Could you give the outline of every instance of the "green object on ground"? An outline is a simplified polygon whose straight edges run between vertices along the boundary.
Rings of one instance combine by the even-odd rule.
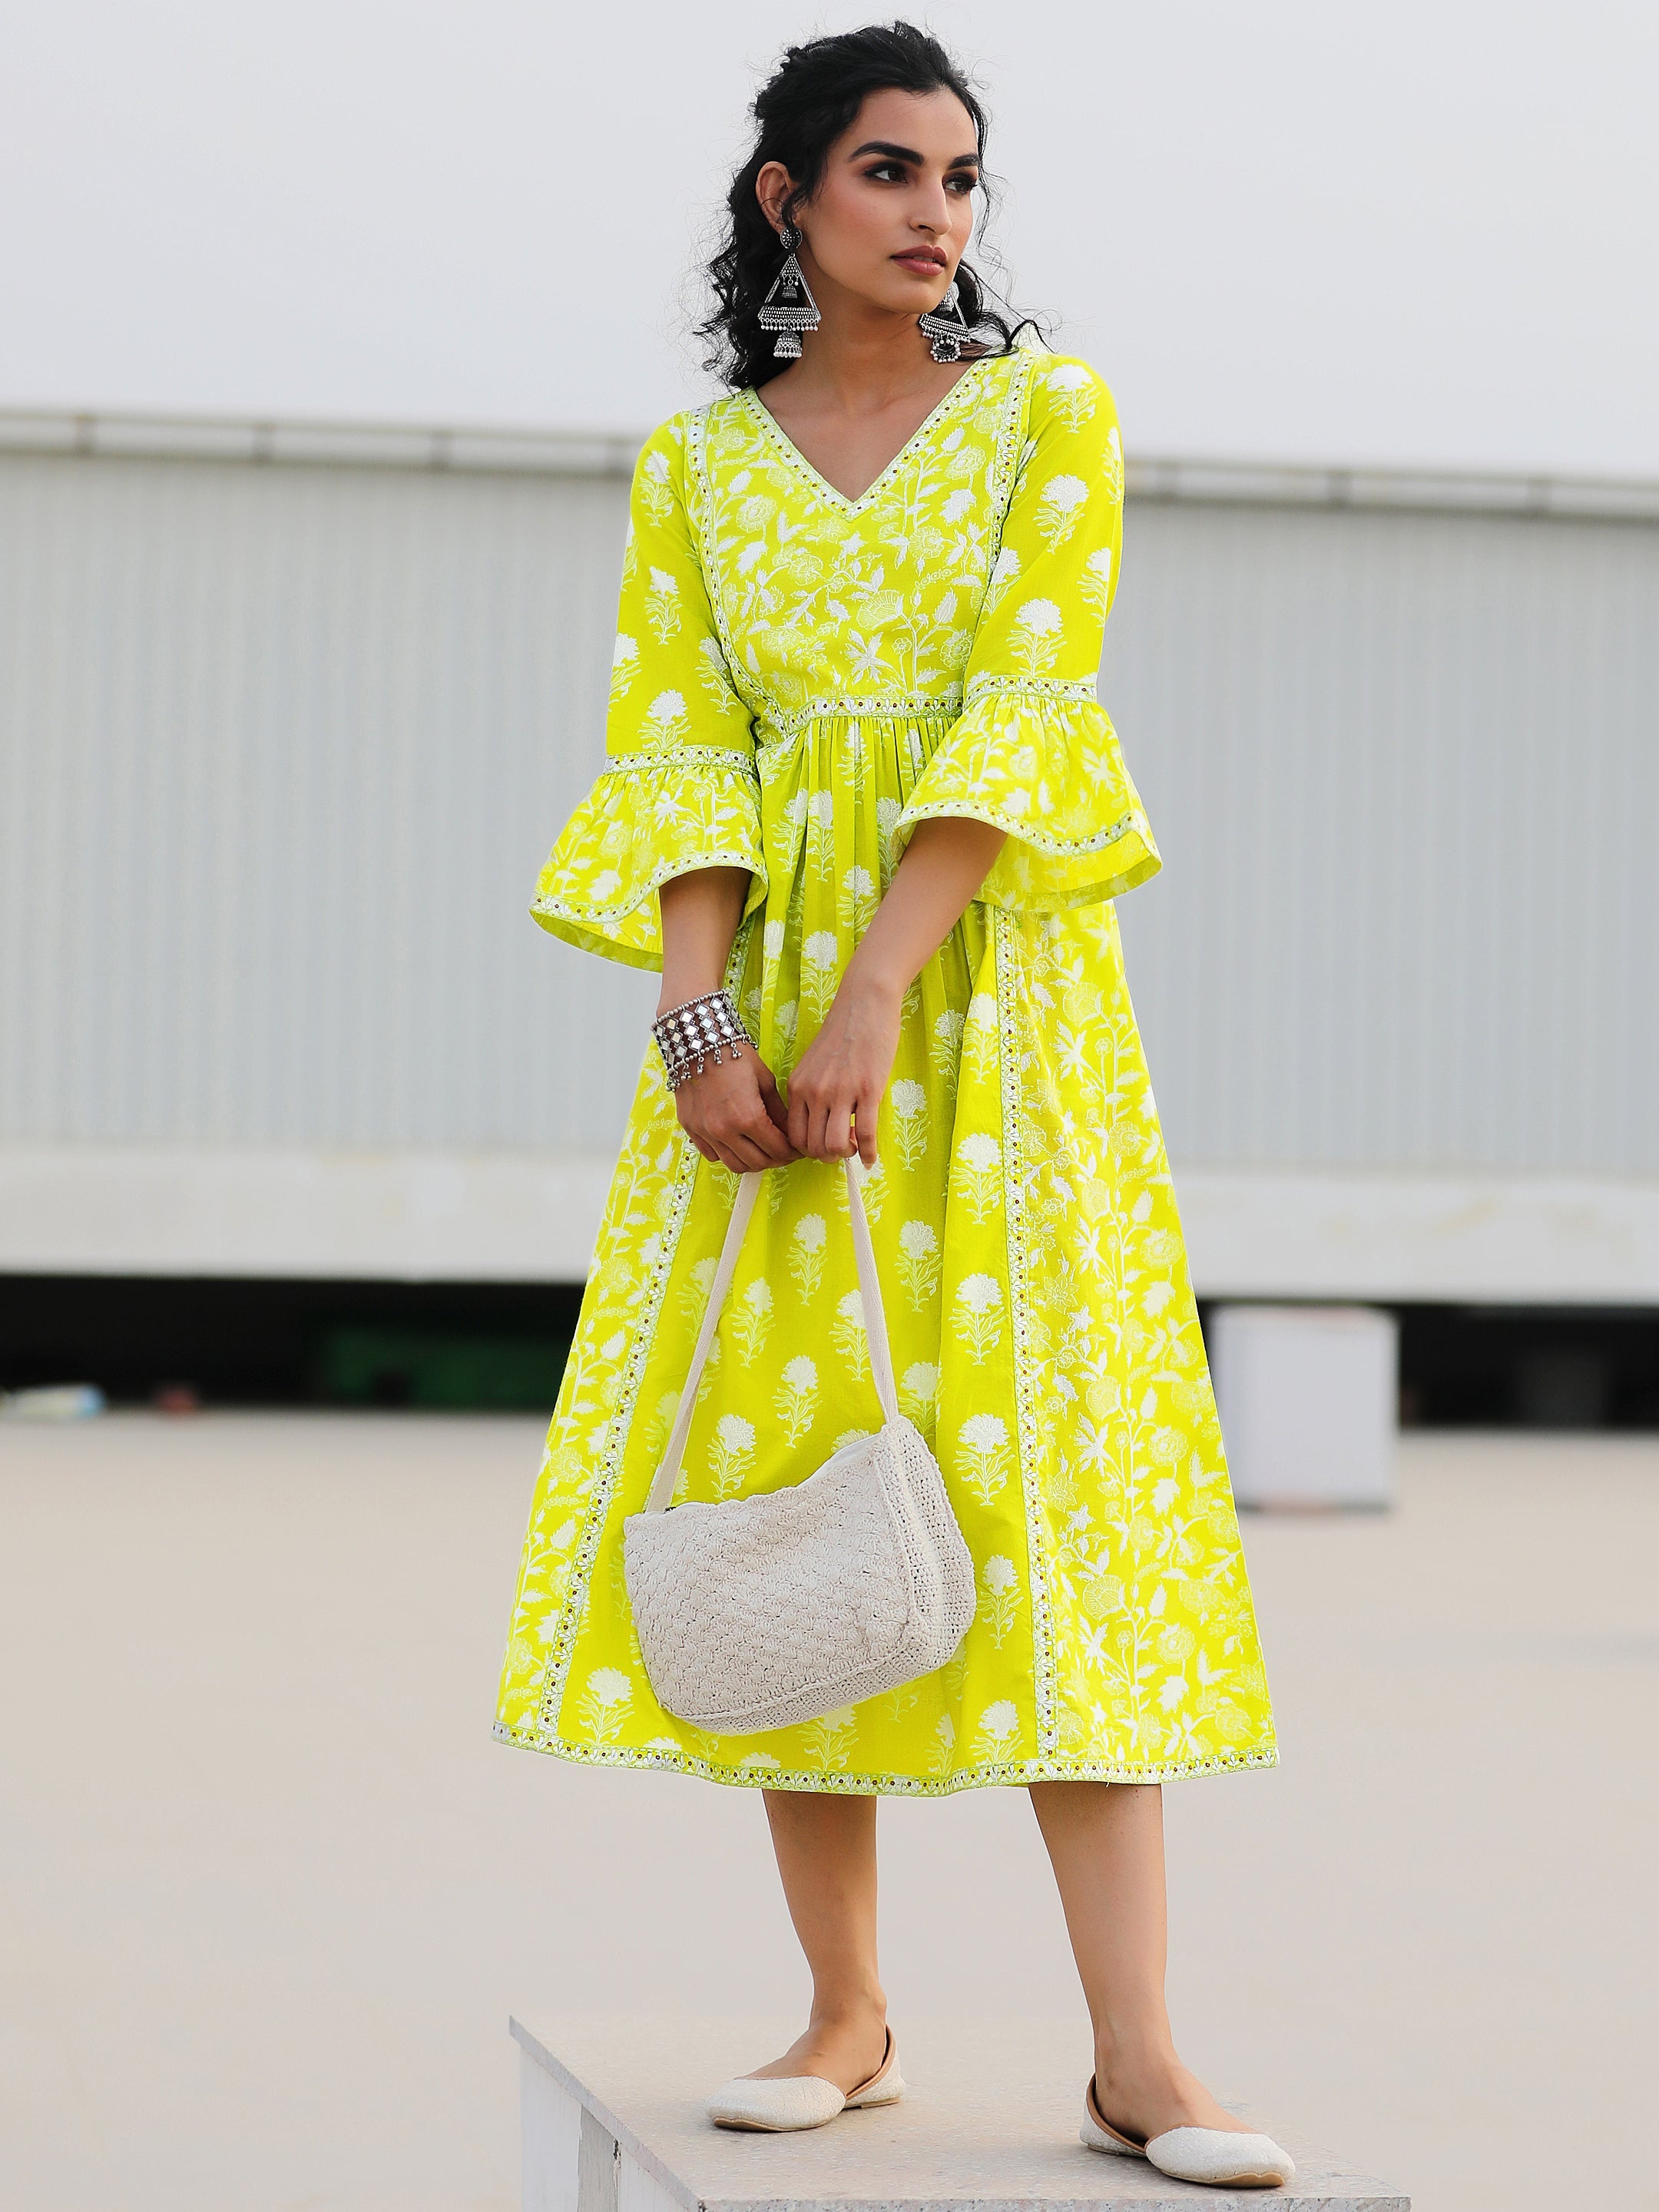
[[[346,1326],[330,1329],[321,1340],[316,1372],[319,1395],[331,1403],[451,1410],[553,1411],[569,1346],[565,1340],[502,1337],[405,1328]]]

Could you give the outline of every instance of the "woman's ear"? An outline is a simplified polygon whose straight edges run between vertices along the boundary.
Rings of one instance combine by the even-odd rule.
[[[781,230],[785,220],[784,207],[795,186],[788,171],[782,163],[774,161],[764,164],[756,178],[756,195],[763,211],[775,230]]]

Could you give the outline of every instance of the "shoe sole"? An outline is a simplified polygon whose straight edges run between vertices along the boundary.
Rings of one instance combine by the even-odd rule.
[[[713,2124],[734,2131],[757,2132],[808,2132],[831,2124],[842,2114],[835,2112],[822,2121],[781,2125],[758,2121],[729,2118],[714,2118]]]
[[[1137,2157],[1170,2178],[1185,2180],[1196,2186],[1262,2188],[1281,2188],[1288,2185],[1287,2178],[1277,2172],[1260,2169],[1243,2170],[1237,2172],[1193,2177],[1175,2172],[1151,2159],[1145,2145],[1136,2144],[1097,2118],[1094,2112],[1085,2107],[1086,2130],[1079,2130],[1079,2139],[1085,2148],[1100,2155]]]
[[[1156,2171],[1165,2172],[1169,2178],[1188,2180],[1193,2185],[1225,2187],[1282,2187],[1287,2185],[1278,2172],[1255,2170],[1222,2175],[1206,2175],[1201,2180],[1170,2172],[1147,2158],[1145,2151],[1137,2151],[1126,2145],[1122,2147],[1096,2144],[1085,2140],[1085,2147],[1098,2154],[1111,2156],[1139,2156]]]
[[[1225,2187],[1281,2187],[1285,2185],[1281,2177],[1276,2173],[1254,2172],[1205,2178],[1204,2182],[1197,2185]],[[1183,2179],[1187,2177],[1170,2176]]]
[[[839,2112],[829,2115],[823,2121],[777,2125],[762,2121],[732,2118],[714,2118],[714,2124],[738,2131],[767,2132],[809,2132],[830,2124],[851,2112],[884,2107],[902,2101],[902,2091],[892,2095],[846,2102]]]

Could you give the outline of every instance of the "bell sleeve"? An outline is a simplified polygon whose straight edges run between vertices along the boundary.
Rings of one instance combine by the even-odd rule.
[[[735,690],[720,641],[689,511],[683,420],[676,418],[658,429],[640,454],[634,477],[607,715],[605,768],[562,830],[538,880],[530,912],[542,927],[578,946],[632,966],[660,970],[663,958],[659,888],[673,877],[718,866],[750,871],[744,915],[764,903],[767,883],[752,717]]]
[[[1046,912],[1109,899],[1141,884],[1162,865],[1148,822],[1095,690],[1106,618],[1115,593],[1121,538],[1123,466],[1116,413],[1109,387],[1087,363],[1058,357],[1035,371],[1024,439],[999,551],[965,671],[963,710],[924,769],[894,827],[896,863],[916,822],[942,816],[972,817],[1008,832],[977,898],[1018,911]]]

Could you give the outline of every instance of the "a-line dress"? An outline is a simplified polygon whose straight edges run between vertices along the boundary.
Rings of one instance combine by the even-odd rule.
[[[1122,968],[1114,902],[1159,866],[1152,832],[1095,690],[1104,622],[1118,582],[1124,470],[1111,393],[1087,363],[1027,346],[974,361],[874,484],[849,500],[814,471],[750,389],[673,417],[643,447],[634,478],[603,774],[562,833],[537,886],[535,919],[574,945],[641,968],[661,968],[659,885],[716,865],[751,877],[725,977],[779,1086],[821,1024],[915,823],[965,815],[1008,832],[981,891],[908,990],[866,1193],[902,1404],[935,1449],[975,1568],[979,1608],[954,1660],[927,1678],[811,1723],[758,1735],[716,1736],[672,1717],[653,1698],[631,1620],[623,1570],[623,1518],[641,1510],[669,1431],[738,1182],[684,1134],[649,1037],[530,1513],[495,1729],[503,1741],[572,1758],[793,1790],[922,1795],[1056,1777],[1146,1781],[1272,1764],[1276,1755],[1267,1687],[1173,1189]],[[841,1165],[807,1158],[767,1171],[702,1384],[677,1497],[726,1500],[802,1480],[848,1437],[878,1428]]]

